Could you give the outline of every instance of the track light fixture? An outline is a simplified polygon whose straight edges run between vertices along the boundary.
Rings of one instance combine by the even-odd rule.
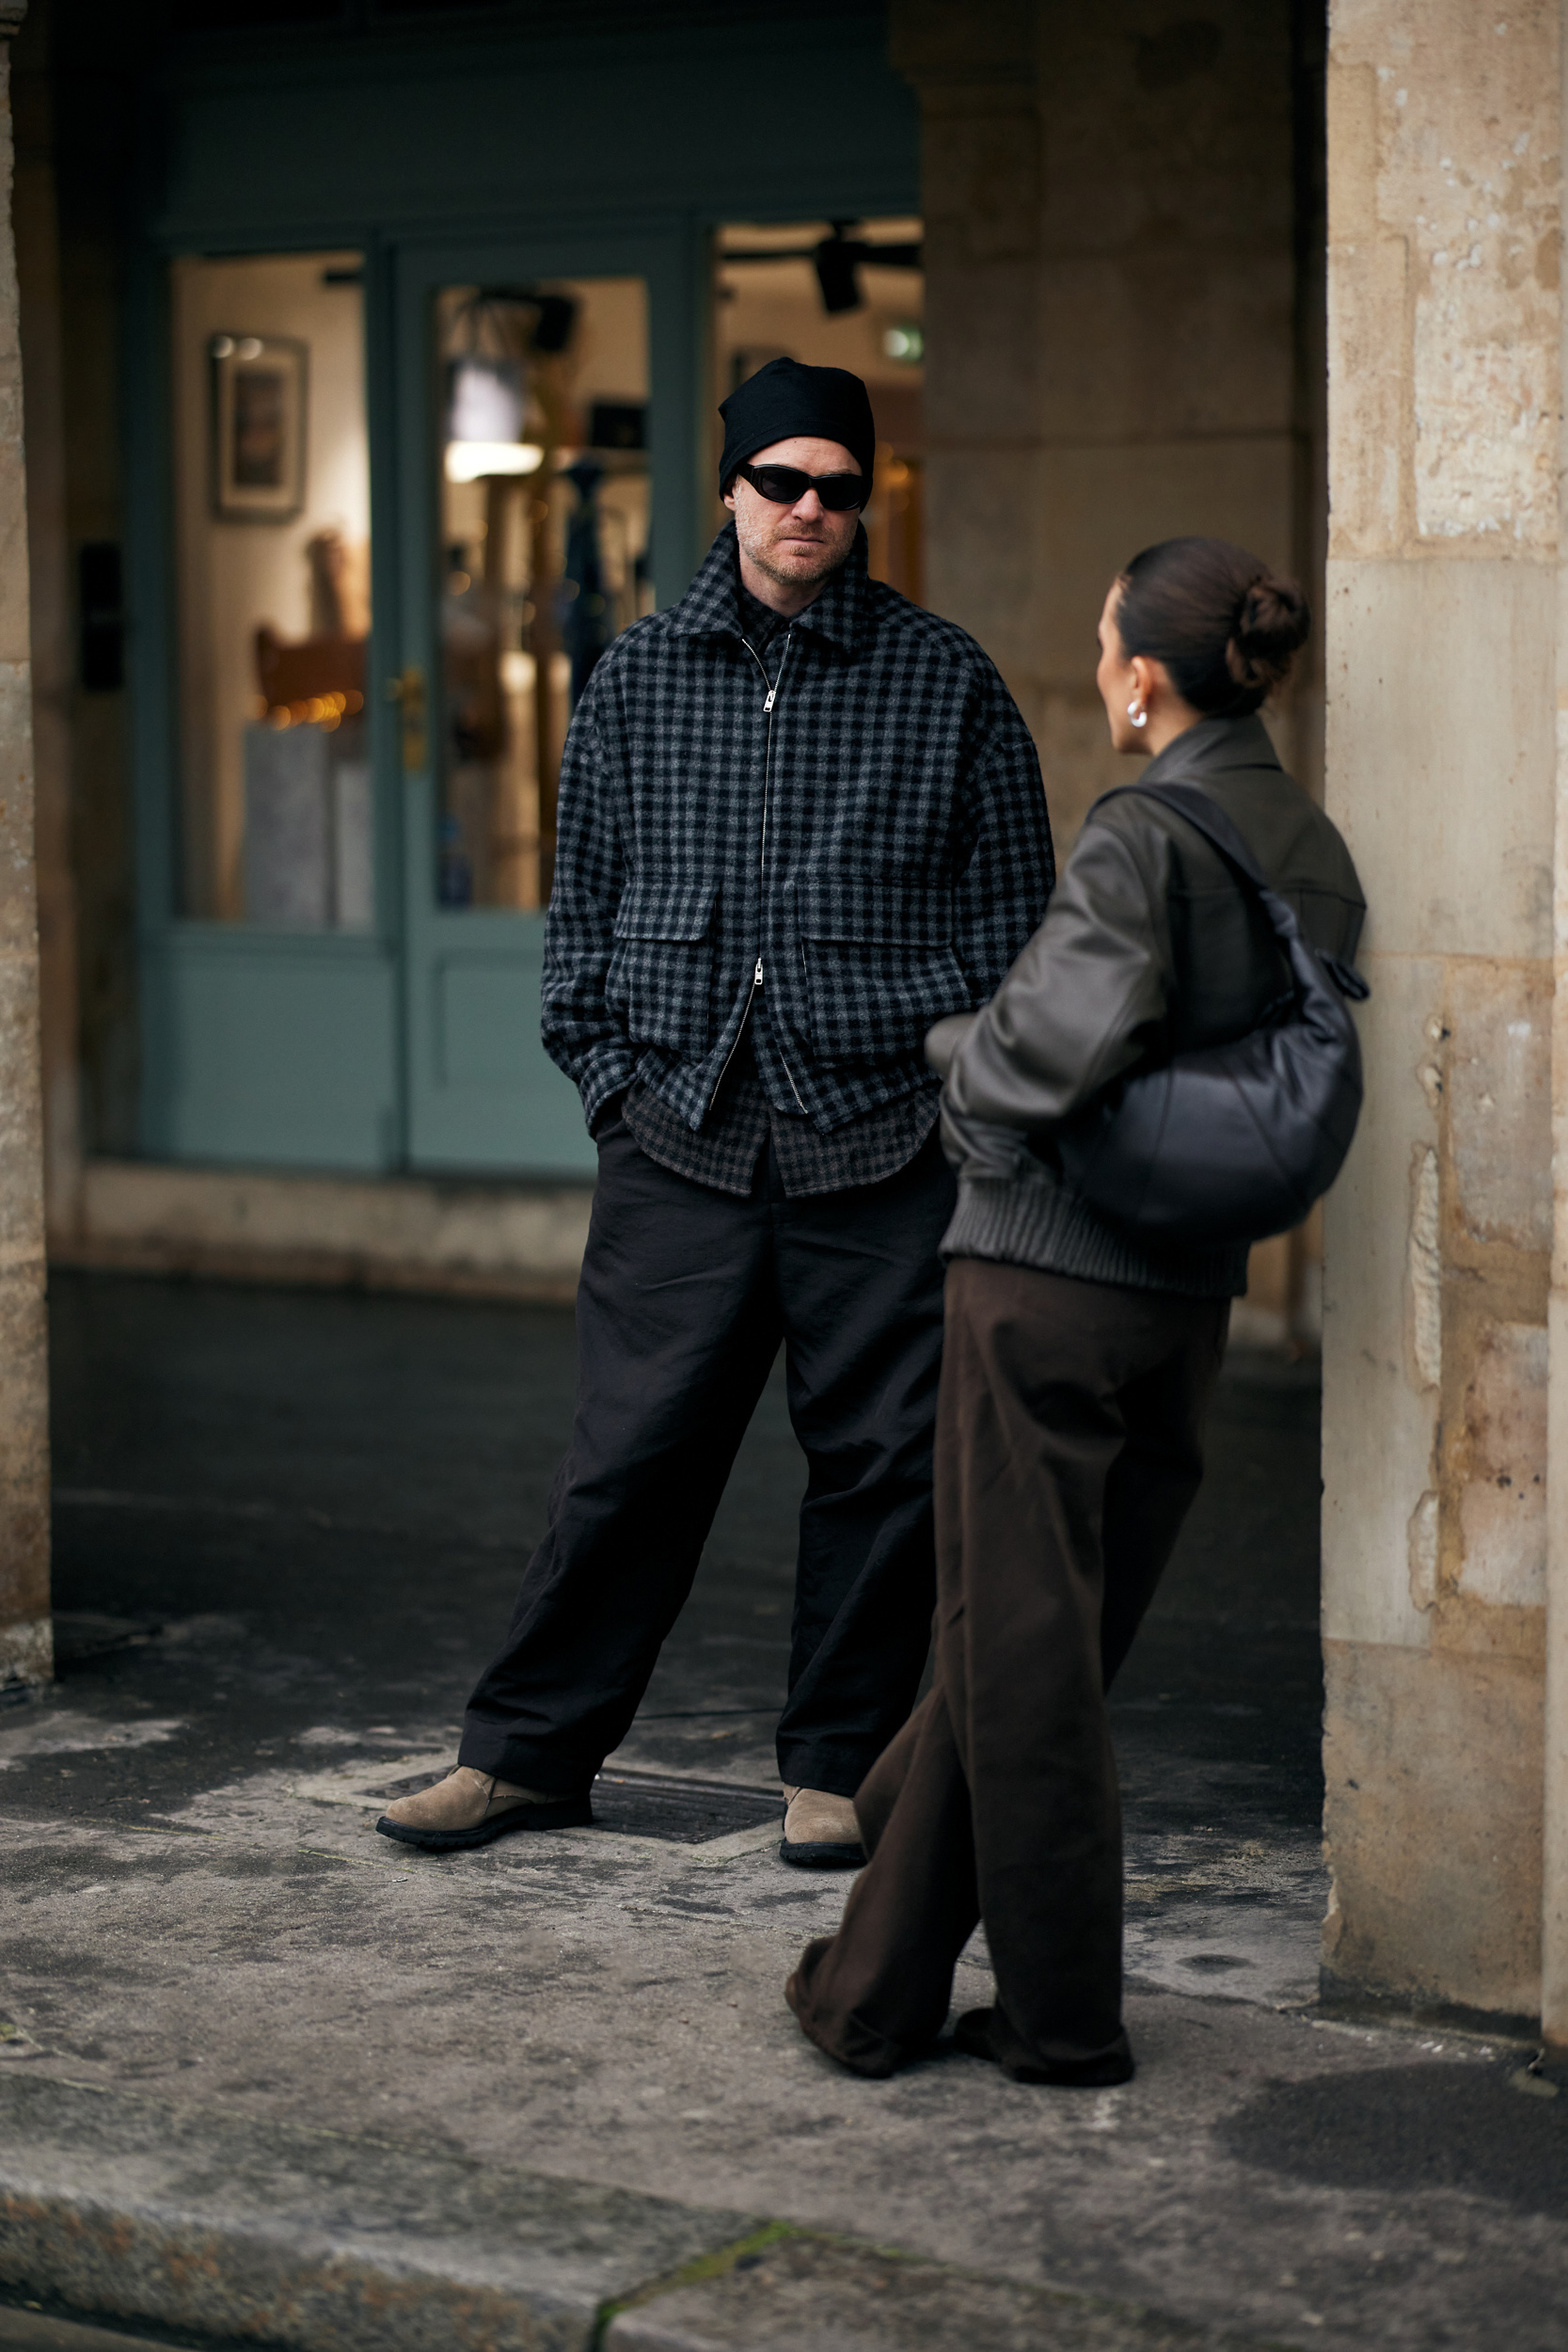
[[[863,307],[864,298],[858,272],[866,264],[883,268],[920,270],[923,266],[923,245],[917,241],[876,244],[847,234],[859,224],[847,219],[831,222],[829,234],[811,246],[721,248],[720,258],[723,263],[756,264],[805,260],[814,263],[824,310],[830,316],[842,315]]]

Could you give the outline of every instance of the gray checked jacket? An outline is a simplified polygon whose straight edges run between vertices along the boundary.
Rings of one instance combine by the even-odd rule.
[[[940,1016],[983,1005],[1041,918],[1053,881],[1053,845],[1036,751],[1022,718],[990,660],[964,632],[868,578],[863,531],[847,564],[760,659],[743,638],[734,526],[722,532],[682,601],[626,630],[599,661],[572,720],[560,779],[557,862],[546,933],[542,1030],[545,1048],[578,1087],[587,1119],[638,1079],[696,1131],[708,1112],[759,984],[794,1103],[821,1133],[934,1083],[923,1055],[924,1034]]]

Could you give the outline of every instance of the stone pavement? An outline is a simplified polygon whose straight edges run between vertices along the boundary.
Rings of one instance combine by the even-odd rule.
[[[1568,2328],[1568,2102],[1525,2071],[1528,2049],[1415,2024],[1324,2017],[1317,2009],[1316,1390],[1310,1369],[1238,1358],[1219,1397],[1208,1488],[1116,1703],[1129,1817],[1131,2026],[1141,2072],[1113,2092],[1041,2092],[948,2051],[885,2085],[843,2076],[799,2037],[780,1991],[800,1942],[836,1919],[845,1883],[781,1867],[770,1726],[782,1687],[800,1466],[776,1383],[764,1402],[685,1615],[632,1735],[598,1787],[598,1826],[436,1859],[392,1847],[370,1827],[386,1791],[448,1761],[463,1695],[506,1611],[570,1419],[571,1321],[560,1312],[68,1278],[55,1289],[57,1587],[67,1667],[51,1694],[0,1711],[0,2343],[44,2352],[114,2352],[107,2325],[142,2341],[359,2352],[449,2346],[786,2347],[1293,2345],[1558,2347]],[[960,1970],[959,2003],[987,1997],[980,1946]]]

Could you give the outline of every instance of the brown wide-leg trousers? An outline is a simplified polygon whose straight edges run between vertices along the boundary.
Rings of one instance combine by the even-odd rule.
[[[921,2053],[945,2023],[955,1963],[982,1918],[998,1991],[990,2046],[1008,2070],[1074,2073],[1126,2055],[1121,2009],[1122,1861],[1119,1800],[1104,1694],[1128,1650],[1202,1478],[1202,1425],[1226,1343],[1229,1301],[1140,1291],[972,1259],[950,1266],[936,1441],[936,1684],[864,1780],[854,1800],[869,1856],[836,1935],[809,1946],[790,1992],[804,2031],[855,2072],[883,2075]]]

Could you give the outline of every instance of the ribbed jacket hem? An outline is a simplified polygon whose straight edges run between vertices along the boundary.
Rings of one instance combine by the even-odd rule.
[[[1080,1197],[1068,1192],[1045,1170],[1014,1181],[971,1180],[960,1182],[958,1207],[940,1246],[943,1260],[974,1256],[1126,1287],[1206,1297],[1241,1295],[1246,1288],[1248,1252],[1245,1244],[1209,1249],[1144,1249],[1100,1218]]]

